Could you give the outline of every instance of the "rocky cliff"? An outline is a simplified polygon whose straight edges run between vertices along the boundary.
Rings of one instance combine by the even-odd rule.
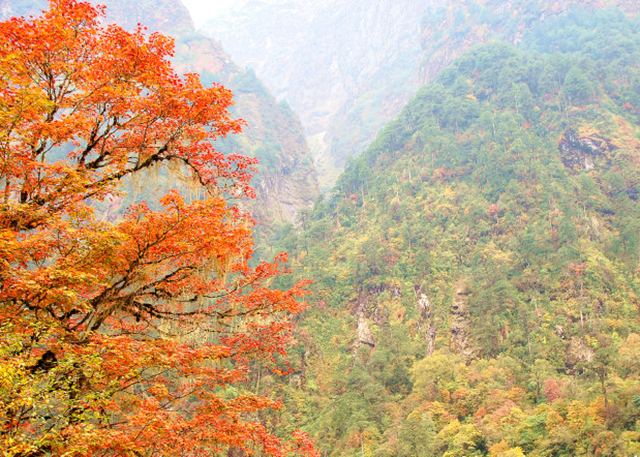
[[[206,24],[202,31],[218,39],[235,60],[254,69],[278,98],[286,100],[300,116],[326,182],[332,183],[346,158],[363,150],[381,126],[400,110],[414,91],[420,55],[420,19],[423,6],[414,0],[388,0],[369,2],[363,0],[302,2],[298,0],[280,0],[276,1],[248,0],[238,4],[234,10]]]

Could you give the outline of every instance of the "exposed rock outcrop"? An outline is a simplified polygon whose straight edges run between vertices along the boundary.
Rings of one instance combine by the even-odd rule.
[[[477,357],[478,351],[471,339],[471,325],[468,308],[470,291],[467,285],[463,282],[459,282],[455,290],[450,315],[450,322],[451,342],[454,352],[460,355],[462,359],[467,363]]]
[[[357,316],[358,323],[357,330],[356,348],[364,344],[374,348],[376,344],[370,329],[369,325],[368,320],[364,312],[360,312]]]
[[[585,135],[581,135],[569,129],[565,132],[558,145],[561,155],[561,159],[564,165],[574,171],[586,170],[587,171],[594,169],[597,161],[604,161],[607,166],[611,163],[607,155],[612,149],[612,145],[606,140],[597,134]]]
[[[419,314],[418,323],[418,328],[422,335],[425,341],[425,356],[431,356],[435,350],[436,327],[434,321],[434,315],[429,298],[423,291],[418,288],[415,289],[417,302],[416,303]]]
[[[357,300],[352,302],[351,312],[355,319],[357,324],[354,342],[352,346],[353,351],[356,356],[359,349],[364,345],[374,348],[377,343],[371,330],[370,324],[377,321],[378,313],[377,300],[380,290],[373,290],[365,293],[361,293]]]
[[[592,348],[588,346],[584,339],[575,336],[570,339],[565,351],[565,358],[566,370],[569,372],[575,371],[577,365],[591,362],[595,356],[595,352]]]

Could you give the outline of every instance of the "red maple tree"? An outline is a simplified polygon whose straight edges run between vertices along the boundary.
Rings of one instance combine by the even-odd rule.
[[[210,141],[241,130],[242,121],[230,118],[231,92],[219,85],[204,89],[196,75],[177,76],[169,63],[174,43],[162,35],[100,25],[105,9],[75,0],[51,0],[50,9],[40,17],[12,19],[0,24],[0,179],[0,444],[6,455],[27,456],[53,455],[192,456],[258,452],[262,455],[317,455],[306,436],[298,432],[286,443],[274,436],[257,420],[257,411],[279,407],[279,403],[237,387],[249,378],[249,364],[262,364],[277,370],[276,356],[284,353],[290,333],[290,318],[303,310],[304,282],[284,291],[269,287],[269,280],[283,271],[284,256],[253,269],[246,264],[252,253],[251,218],[237,207],[237,199],[253,195],[249,184],[255,159],[218,152]],[[189,199],[172,190],[156,201],[138,202],[116,221],[106,220],[95,208],[123,194],[128,179],[147,171],[171,168],[204,192],[202,198]]]

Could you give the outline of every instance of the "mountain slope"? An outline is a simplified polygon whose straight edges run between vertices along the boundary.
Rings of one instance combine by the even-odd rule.
[[[348,165],[331,196],[303,218],[305,232],[289,231],[282,246],[297,253],[293,268],[315,281],[314,308],[300,329],[305,378],[300,390],[292,389],[288,407],[291,417],[304,419],[328,455],[427,456],[542,456],[633,455],[640,450],[640,379],[636,355],[640,341],[640,192],[640,78],[640,24],[616,10],[575,9],[522,35],[519,50],[500,42],[477,47],[440,72],[434,83],[424,86],[365,153]]]
[[[640,12],[640,4],[627,0],[604,1],[600,0],[539,0],[517,1],[491,0],[475,0],[465,2],[429,2],[422,20],[420,41],[423,52],[419,78],[422,83],[431,82],[441,69],[447,66],[456,58],[479,43],[485,43],[493,40],[506,41],[517,45],[531,29],[544,25],[548,21],[565,15],[574,8],[594,10],[615,7],[632,16],[637,16]]]
[[[419,29],[422,6],[414,0],[368,2],[361,0],[304,2],[297,0],[266,1],[252,0],[238,3],[232,11],[211,21],[202,28],[205,33],[218,39],[235,60],[252,68],[279,99],[285,99],[301,117],[307,135],[328,183],[335,182],[337,168],[343,168],[345,158],[364,149],[381,126],[396,113],[412,94],[420,58]]]

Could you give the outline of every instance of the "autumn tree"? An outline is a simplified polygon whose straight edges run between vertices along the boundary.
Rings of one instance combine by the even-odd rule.
[[[285,255],[252,269],[246,264],[252,253],[251,218],[237,207],[239,199],[253,196],[249,184],[255,160],[236,155],[226,155],[214,148],[212,140],[241,130],[242,121],[230,118],[231,93],[219,84],[204,89],[196,75],[177,76],[170,64],[173,40],[158,34],[147,35],[142,27],[130,33],[115,25],[103,26],[104,9],[76,0],[51,0],[50,10],[38,17],[13,19],[0,24],[0,411],[0,446],[6,455],[29,457],[45,455],[201,456],[253,451],[275,456],[316,453],[303,433],[283,442],[258,421],[258,411],[279,407],[279,403],[242,389],[251,366],[264,365],[278,372],[290,331],[290,318],[303,310],[304,281],[285,291],[268,287],[270,278],[284,271]],[[131,180],[156,172],[177,174],[199,197],[187,197],[174,190],[159,198],[133,203],[120,218],[105,218],[100,208],[123,196]]]

